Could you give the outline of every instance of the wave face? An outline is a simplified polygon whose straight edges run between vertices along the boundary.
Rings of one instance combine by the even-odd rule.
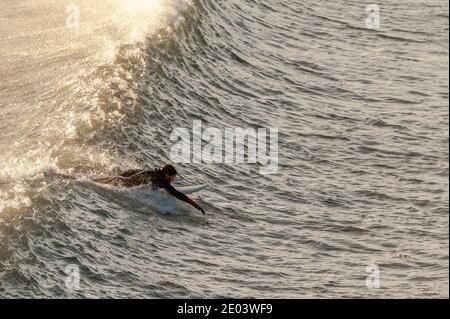
[[[360,1],[240,0],[214,1],[115,0],[79,1],[80,28],[68,28],[65,23],[70,12],[62,0],[3,0],[0,12],[0,282],[0,297],[51,298],[95,298],[256,297],[260,298],[411,297],[448,297],[449,240],[448,129],[448,2],[433,0],[416,0],[406,6],[392,0],[382,1],[380,30],[368,30],[365,25],[365,6]],[[161,215],[152,207],[122,196],[119,192],[88,183],[44,178],[43,172],[50,169],[83,177],[104,175],[135,167],[155,167],[170,161],[170,133],[176,127],[191,127],[194,119],[212,127],[279,128],[279,173],[261,176],[256,165],[182,164],[180,185],[209,183],[212,187],[196,196],[209,214],[205,217],[182,205],[178,215]],[[381,290],[366,288],[367,265],[379,265]],[[72,264],[81,272],[79,289],[67,287],[67,269]]]

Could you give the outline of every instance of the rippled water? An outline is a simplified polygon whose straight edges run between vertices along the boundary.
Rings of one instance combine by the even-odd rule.
[[[366,3],[359,1],[241,0],[211,1],[118,0],[78,1],[81,15],[80,28],[67,28],[66,2],[54,0],[1,0],[0,32],[0,297],[54,298],[59,297],[90,297],[94,298],[255,297],[290,298],[449,297],[449,231],[448,2],[435,0],[387,1],[380,2],[381,20],[378,31],[366,28]],[[116,191],[86,183],[44,178],[43,171],[50,169],[83,177],[103,175],[134,167],[156,167],[170,161],[171,131],[178,127],[191,127],[194,119],[209,127],[279,128],[279,171],[273,175],[260,175],[258,165],[181,164],[179,185],[210,183],[209,190],[193,195],[209,214],[205,216],[181,204],[182,215],[162,215],[151,207],[122,196]],[[381,289],[366,288],[367,266],[378,266]],[[80,268],[80,288],[66,288],[68,264]]]

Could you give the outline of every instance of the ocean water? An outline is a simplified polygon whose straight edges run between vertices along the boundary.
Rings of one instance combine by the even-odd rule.
[[[159,0],[76,0],[77,8],[59,0],[0,0],[0,297],[5,298],[360,298],[449,298],[449,73],[448,2],[435,0],[379,1],[379,29],[367,27],[366,1]],[[103,176],[138,167],[154,168],[171,161],[171,131],[181,127],[191,128],[195,119],[207,127],[278,128],[279,163],[277,173],[262,175],[258,164],[188,163],[177,165],[180,175],[176,185],[211,184],[207,190],[191,195],[209,213],[204,216],[180,202],[177,213],[161,214],[157,203],[137,201],[116,190],[87,182],[91,176]],[[79,181],[43,177],[46,171],[76,175]]]

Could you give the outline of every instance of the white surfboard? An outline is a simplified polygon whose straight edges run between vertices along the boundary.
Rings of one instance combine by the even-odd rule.
[[[165,213],[180,213],[179,208],[177,204],[177,199],[162,189],[154,191],[150,186],[137,186],[139,187],[123,188],[118,189],[120,192],[127,195],[127,197],[132,198],[132,199],[151,206],[155,208],[158,212]],[[204,184],[200,185],[179,187],[176,187],[176,189],[184,194],[189,195],[200,191],[208,187],[208,184]]]

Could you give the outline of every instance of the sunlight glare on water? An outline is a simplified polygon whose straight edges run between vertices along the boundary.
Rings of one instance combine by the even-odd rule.
[[[448,73],[448,1],[414,0],[412,6],[389,0],[380,3],[381,20],[378,30],[366,27],[366,2],[345,0],[191,0],[0,0],[0,241],[0,297],[13,298],[186,298],[224,297],[229,298],[413,298],[448,297],[449,196]],[[210,129],[243,128],[276,128],[279,132],[279,168],[276,174],[262,176],[257,165],[230,163],[178,163],[179,178],[173,186],[211,185],[192,196],[207,213],[203,215],[183,202],[173,206],[147,189],[133,190],[99,186],[88,179],[115,175],[129,169],[151,169],[173,161],[171,133],[178,128],[191,128],[197,119]],[[81,269],[81,290],[65,289],[65,268],[72,263]],[[367,269],[379,267],[381,290],[366,286]],[[65,21],[79,7],[79,27],[69,27]]]

